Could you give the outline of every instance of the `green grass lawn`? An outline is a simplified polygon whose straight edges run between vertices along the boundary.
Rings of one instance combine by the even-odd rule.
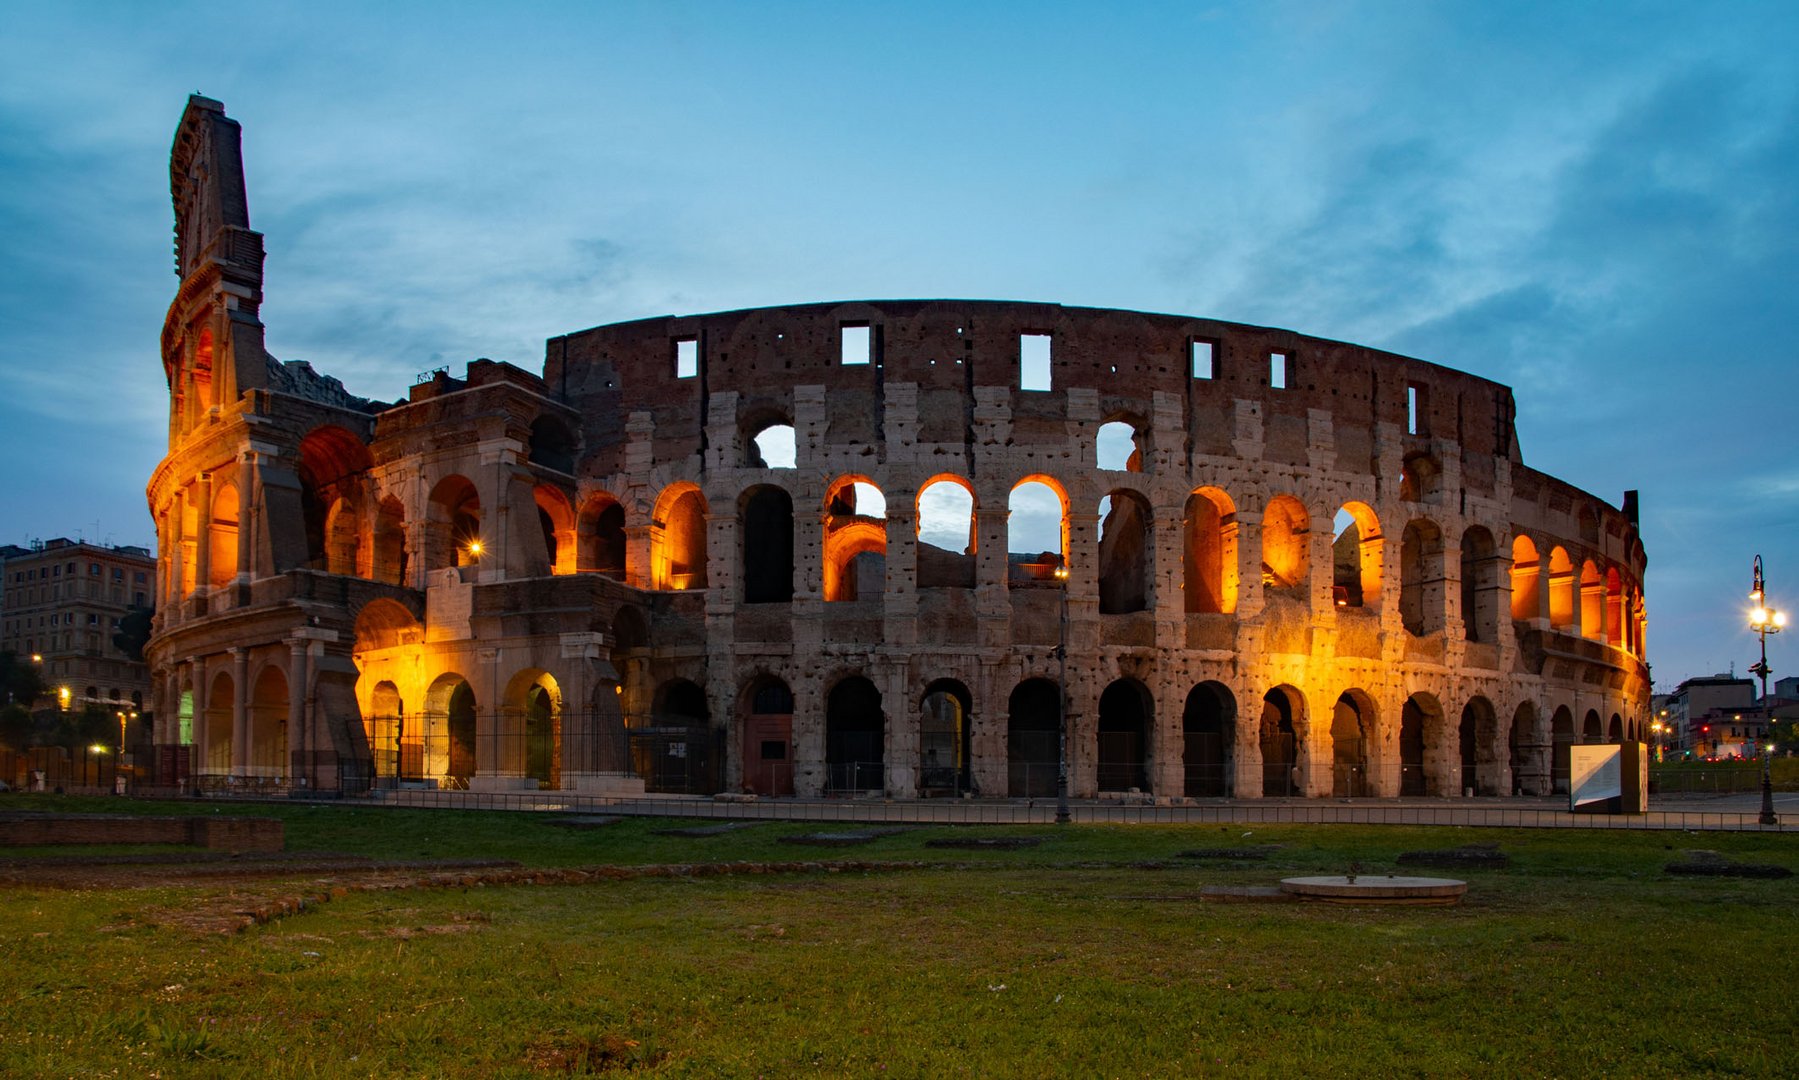
[[[1788,988],[1798,983],[1799,881],[1669,877],[1662,867],[1693,849],[1799,869],[1799,845],[1782,835],[1289,826],[923,827],[843,850],[794,847],[780,836],[853,827],[770,823],[698,840],[656,833],[700,823],[628,819],[591,831],[556,827],[548,815],[248,806],[286,819],[290,850],[361,853],[395,858],[514,859],[536,866],[849,859],[930,865],[868,871],[638,878],[584,885],[445,888],[353,893],[235,936],[180,931],[145,915],[216,897],[223,887],[0,891],[0,1076],[526,1076],[617,1071],[686,1076],[1691,1075],[1799,1075]],[[1381,908],[1213,903],[1196,899],[1203,885],[1268,884],[1297,873],[1388,872],[1400,851],[1496,841],[1513,861],[1508,869],[1467,871],[1468,901],[1455,908]],[[1044,836],[1037,848],[986,852],[927,848],[929,837]],[[1184,849],[1275,845],[1265,864],[1196,863]],[[37,808],[157,810],[154,805],[65,800]]]

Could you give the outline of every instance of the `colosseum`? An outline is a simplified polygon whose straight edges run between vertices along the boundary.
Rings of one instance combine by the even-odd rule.
[[[146,491],[159,536],[159,606],[151,647],[160,776],[198,786],[364,793],[411,787],[506,791],[1009,798],[1054,794],[1061,761],[1076,798],[1542,795],[1565,785],[1569,743],[1635,740],[1646,727],[1649,693],[1635,493],[1617,507],[1522,464],[1509,388],[1441,366],[1349,344],[1205,318],[1015,302],[936,300],[835,302],[643,319],[551,337],[541,375],[487,359],[422,375],[401,402],[364,401],[302,362],[278,363],[263,347],[261,235],[250,229],[237,125],[217,102],[194,96],[180,121],[171,161],[179,287],[161,335],[170,399],[168,450]]]

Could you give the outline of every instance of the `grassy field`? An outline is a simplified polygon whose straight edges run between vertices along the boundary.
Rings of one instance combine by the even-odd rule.
[[[697,823],[628,819],[594,829],[561,828],[544,815],[280,807],[291,849],[407,859],[512,859],[537,867],[853,859],[891,868],[633,878],[585,884],[358,891],[235,935],[185,931],[157,914],[231,899],[233,883],[72,891],[24,886],[0,890],[0,1076],[530,1076],[628,1071],[677,1076],[1799,1075],[1799,1050],[1785,990],[1798,982],[1799,879],[1680,878],[1663,869],[1695,850],[1799,869],[1799,848],[1790,836],[1350,827],[1086,826],[908,830],[853,848],[817,850],[780,841],[821,827],[770,823],[699,839],[658,833]],[[1348,908],[1309,904],[1224,904],[1197,899],[1203,886],[1269,884],[1296,873],[1389,872],[1400,852],[1498,842],[1511,867],[1455,873],[1472,885],[1466,903],[1454,908]],[[942,850],[927,839],[968,836],[1041,836],[1039,846],[1011,851]],[[47,799],[8,807],[167,811],[152,804]],[[1264,863],[1195,859],[1183,851],[1269,847]]]

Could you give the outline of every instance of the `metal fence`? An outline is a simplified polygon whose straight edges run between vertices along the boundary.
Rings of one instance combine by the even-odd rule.
[[[34,747],[24,751],[0,750],[0,780],[13,790],[79,794],[116,793],[121,777],[130,785],[132,770],[129,764],[121,767],[118,755],[110,748],[82,747],[71,750],[63,747]]]

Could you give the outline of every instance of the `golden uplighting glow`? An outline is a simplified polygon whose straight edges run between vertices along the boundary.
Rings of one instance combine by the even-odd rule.
[[[470,556],[474,558],[479,558],[483,550],[483,543],[478,539],[469,540],[467,547],[467,551]]]
[[[58,688],[57,693],[61,708],[67,709],[71,701],[72,693],[69,687],[65,685]]]

